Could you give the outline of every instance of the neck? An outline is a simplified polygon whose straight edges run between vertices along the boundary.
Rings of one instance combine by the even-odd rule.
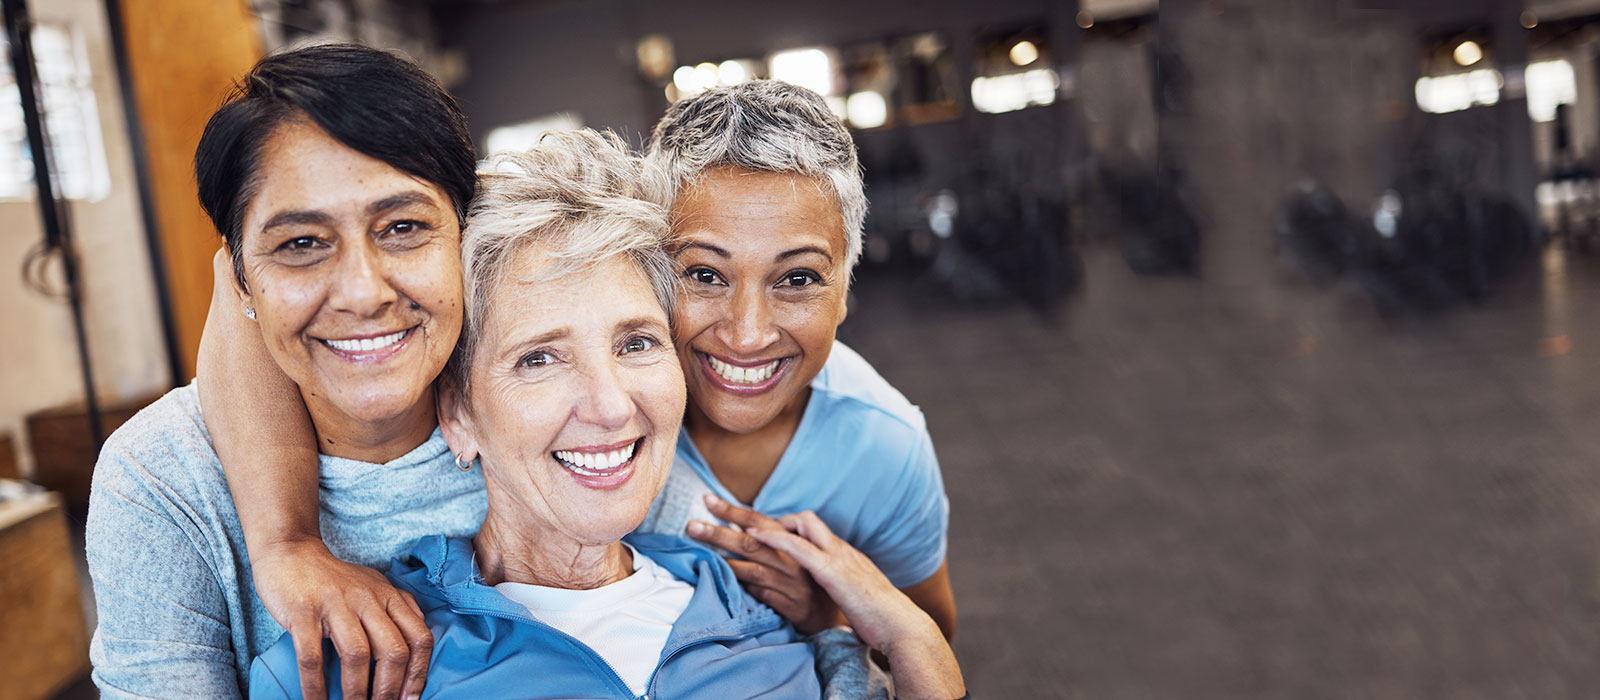
[[[781,460],[797,430],[812,391],[807,387],[765,425],[745,433],[731,431],[715,423],[690,400],[685,418],[688,434],[716,478],[742,503],[753,503]]]
[[[573,590],[595,589],[622,580],[634,572],[631,551],[619,541],[596,545],[577,542],[547,528],[530,528],[526,523],[511,523],[496,517],[497,510],[491,501],[489,514],[474,540],[479,571],[487,585],[510,582]]]
[[[425,391],[423,397],[411,407],[399,415],[376,421],[353,418],[318,398],[302,395],[309,410],[316,433],[319,451],[326,455],[380,464],[399,458],[424,443],[431,435],[437,424],[433,391]]]

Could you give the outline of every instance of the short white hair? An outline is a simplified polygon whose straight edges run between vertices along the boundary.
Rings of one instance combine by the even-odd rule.
[[[642,270],[669,320],[676,304],[678,285],[676,268],[665,246],[670,231],[665,207],[645,197],[659,177],[613,133],[587,130],[549,132],[529,151],[499,153],[480,164],[477,196],[469,207],[460,245],[466,308],[461,336],[447,370],[462,392],[468,389],[467,379],[489,308],[490,298],[508,272],[508,266],[520,251],[537,243],[557,263],[551,274],[552,279],[622,255]]]
[[[860,256],[867,205],[860,164],[850,133],[821,96],[808,89],[776,80],[753,80],[733,86],[711,89],[672,105],[655,127],[647,158],[663,172],[662,189],[654,197],[669,209],[682,191],[696,182],[707,170],[733,165],[746,170],[794,174],[813,178],[825,184],[836,201],[844,222],[848,261],[853,268]]]

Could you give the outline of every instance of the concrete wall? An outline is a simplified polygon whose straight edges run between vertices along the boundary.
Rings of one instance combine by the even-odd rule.
[[[103,400],[125,399],[162,391],[170,383],[129,144],[102,0],[56,0],[30,3],[35,21],[69,26],[86,44],[111,182],[110,195],[98,202],[73,201],[71,217],[83,265],[86,321],[98,389]],[[43,297],[21,285],[22,258],[44,235],[35,201],[0,201],[4,235],[0,235],[0,329],[0,411],[0,430],[9,430],[23,442],[23,475],[31,474],[32,462],[22,421],[29,412],[81,400],[83,392],[70,316],[66,303]]]

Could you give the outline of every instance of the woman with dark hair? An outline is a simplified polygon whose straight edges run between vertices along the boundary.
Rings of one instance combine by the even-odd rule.
[[[433,382],[454,350],[462,322],[459,245],[462,220],[475,190],[475,159],[464,117],[440,84],[412,63],[382,51],[352,45],[325,45],[270,56],[257,64],[208,123],[194,158],[200,199],[223,239],[231,268],[231,313],[259,327],[272,370],[294,381],[319,447],[321,540],[340,560],[381,567],[421,536],[476,533],[487,508],[481,471],[458,469],[437,425]],[[135,416],[108,439],[95,469],[85,543],[99,617],[91,644],[94,680],[105,697],[239,698],[251,661],[284,633],[255,592],[253,573],[272,563],[249,558],[239,515],[258,501],[251,493],[234,500],[210,438],[198,386],[215,395],[258,380],[256,374],[202,370],[195,382],[173,391]],[[368,664],[362,648],[380,642],[424,662],[431,637],[412,615],[370,622],[361,639],[333,636],[352,661],[345,677],[364,691]],[[397,695],[402,668],[380,662],[381,695]],[[385,605],[416,607],[397,593]]]

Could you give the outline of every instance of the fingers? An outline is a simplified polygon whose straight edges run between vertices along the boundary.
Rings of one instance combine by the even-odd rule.
[[[410,650],[410,659],[405,672],[405,677],[401,692],[403,698],[419,698],[425,685],[434,641],[430,631],[421,614],[420,608],[411,595],[402,591],[398,602],[390,605],[390,612],[401,633],[405,638]]]
[[[805,605],[791,597],[783,590],[755,585],[747,585],[743,588],[759,601],[771,608],[781,616],[793,623],[803,619],[807,611]]]
[[[744,529],[748,529],[765,526],[770,527],[778,526],[777,522],[764,514],[754,510],[734,505],[712,494],[706,494],[703,499],[712,514],[723,520],[737,525]]]
[[[744,532],[735,531],[730,528],[691,520],[686,527],[686,531],[692,538],[721,548],[729,552],[748,558],[758,556],[768,548]]]
[[[314,616],[308,614],[295,618],[287,630],[291,635],[295,650],[303,700],[326,700],[325,681],[322,666],[322,646],[323,636],[321,627]]]
[[[813,511],[808,510],[783,516],[778,521],[787,529],[797,533],[820,548],[827,550],[832,549],[835,544],[842,541],[831,530]]]
[[[791,576],[799,575],[801,567],[790,558],[757,541],[750,533],[754,528],[748,528],[743,532],[717,525],[695,521],[690,521],[685,529],[690,537],[722,549],[751,561],[766,565]],[[768,529],[781,528],[774,520]]]
[[[741,583],[784,591],[791,597],[800,598],[810,589],[811,583],[808,577],[793,576],[760,563],[734,559],[727,559],[728,563]]]
[[[786,530],[766,529],[758,529],[746,533],[761,543],[791,557],[802,567],[814,576],[827,564],[828,556],[818,546],[808,539]],[[794,516],[784,516],[785,521]]]
[[[346,610],[340,610],[328,618],[328,632],[338,654],[341,671],[341,687],[344,698],[364,698],[367,694],[371,654],[366,631],[358,617]]]
[[[373,610],[363,616],[362,622],[367,633],[375,664],[372,680],[372,699],[377,700],[397,700],[400,696],[401,687],[406,675],[411,650],[407,640],[396,625],[389,617],[389,613],[382,610]]]

